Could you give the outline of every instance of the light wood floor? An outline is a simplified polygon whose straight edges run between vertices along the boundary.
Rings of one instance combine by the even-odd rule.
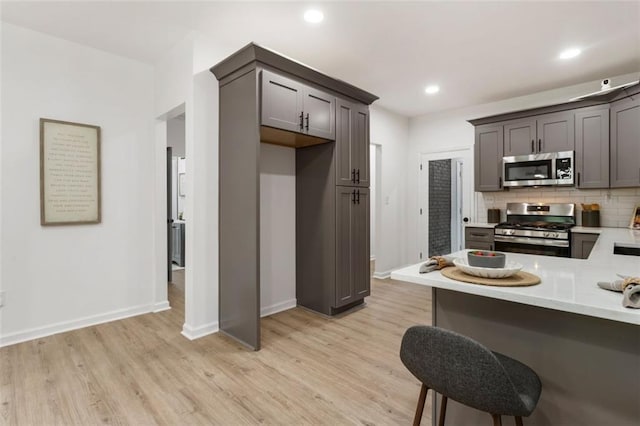
[[[93,424],[103,423],[141,425],[164,424],[342,424],[411,424],[419,391],[419,383],[403,366],[398,356],[401,337],[406,328],[417,323],[426,324],[432,321],[428,287],[389,281],[372,280],[372,293],[365,308],[338,319],[327,319],[298,308],[262,319],[262,350],[251,353],[220,333],[191,342],[180,335],[184,317],[183,271],[178,271],[170,288],[171,311],[149,314],[52,336],[0,349],[0,424],[14,425]],[[430,407],[426,407],[422,424],[429,424]]]

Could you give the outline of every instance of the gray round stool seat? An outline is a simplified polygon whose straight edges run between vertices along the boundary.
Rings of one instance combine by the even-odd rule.
[[[525,364],[499,353],[493,352],[474,340],[454,332],[432,326],[413,326],[406,331],[403,337],[399,356],[407,368],[422,384],[414,425],[420,424],[427,392],[430,388],[443,396],[439,424],[444,425],[447,399],[449,398],[492,415],[495,425],[501,425],[501,415],[515,416],[517,425],[522,425],[522,416],[529,416],[533,411],[541,394],[541,382],[536,373]]]

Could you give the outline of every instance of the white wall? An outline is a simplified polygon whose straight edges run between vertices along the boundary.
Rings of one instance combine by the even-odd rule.
[[[166,305],[166,294],[158,294],[153,284],[153,233],[150,219],[153,206],[154,171],[153,102],[153,70],[150,66],[8,24],[3,22],[2,27],[2,150],[2,182],[13,182],[2,189],[2,232],[0,244],[3,255],[1,275],[7,303],[1,309],[0,344],[7,344],[111,319],[147,312]],[[102,130],[101,153],[102,224],[93,225],[42,227],[39,221],[39,136],[38,121],[41,117],[99,125]]]
[[[182,334],[191,339],[200,337],[218,330],[218,165],[218,82],[211,72],[206,71],[192,75],[192,93],[188,94],[186,100],[186,199],[185,207],[186,233],[185,260],[186,264],[185,287],[185,321]]]
[[[377,160],[376,153],[376,145],[370,145],[369,155],[370,159],[370,225],[370,256],[373,260],[375,258],[376,244],[376,215],[377,203],[376,196],[377,186],[376,177],[377,169],[376,164]]]
[[[383,278],[389,276],[391,270],[406,264],[406,238],[407,232],[405,207],[407,194],[406,189],[406,174],[407,142],[409,138],[409,119],[373,104],[370,108],[370,142],[381,146],[380,153],[381,157],[379,174],[381,178],[379,193],[381,198],[380,203],[381,207],[379,220],[380,226],[380,231],[377,237],[380,243],[377,249],[375,267],[375,276]]]
[[[600,90],[600,81],[598,80],[491,103],[473,106],[412,118],[409,125],[409,140],[407,168],[409,175],[407,182],[408,197],[406,207],[408,216],[407,249],[409,263],[418,262],[419,244],[418,217],[418,182],[420,153],[427,153],[454,150],[462,148],[472,148],[474,143],[474,128],[466,120],[565,102],[575,96]],[[486,207],[505,208],[504,202],[509,195],[496,196],[495,193],[476,193],[472,221],[486,220]],[[603,196],[600,190],[585,191],[569,190],[565,189],[560,196],[551,195],[546,199],[553,200],[569,199],[579,201]],[[638,72],[612,78],[613,86],[638,79]],[[612,207],[616,212],[607,223],[618,223],[618,207]],[[540,195],[527,188],[525,193],[537,200]]]
[[[296,250],[295,227],[296,219],[295,190],[296,176],[295,159],[295,149],[262,143],[260,147],[260,243],[261,315],[263,316],[296,306]]]

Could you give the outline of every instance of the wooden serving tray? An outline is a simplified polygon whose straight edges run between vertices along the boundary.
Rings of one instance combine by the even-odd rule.
[[[448,267],[441,270],[442,275],[451,279],[458,281],[469,283],[485,285],[510,287],[535,285],[540,283],[541,279],[537,276],[528,272],[520,271],[510,277],[502,278],[486,278],[474,276],[464,273],[459,268],[455,267]]]

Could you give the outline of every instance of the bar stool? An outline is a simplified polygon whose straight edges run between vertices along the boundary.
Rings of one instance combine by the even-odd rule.
[[[517,426],[522,426],[522,417],[530,415],[537,404],[541,391],[541,382],[536,373],[527,366],[507,356],[491,351],[476,341],[454,332],[431,326],[413,326],[406,331],[403,337],[399,356],[407,368],[422,384],[413,426],[420,424],[428,389],[432,389],[442,395],[439,425],[444,426],[447,400],[449,398],[476,409],[487,412],[492,416],[494,426],[501,426],[501,415],[515,416]]]

